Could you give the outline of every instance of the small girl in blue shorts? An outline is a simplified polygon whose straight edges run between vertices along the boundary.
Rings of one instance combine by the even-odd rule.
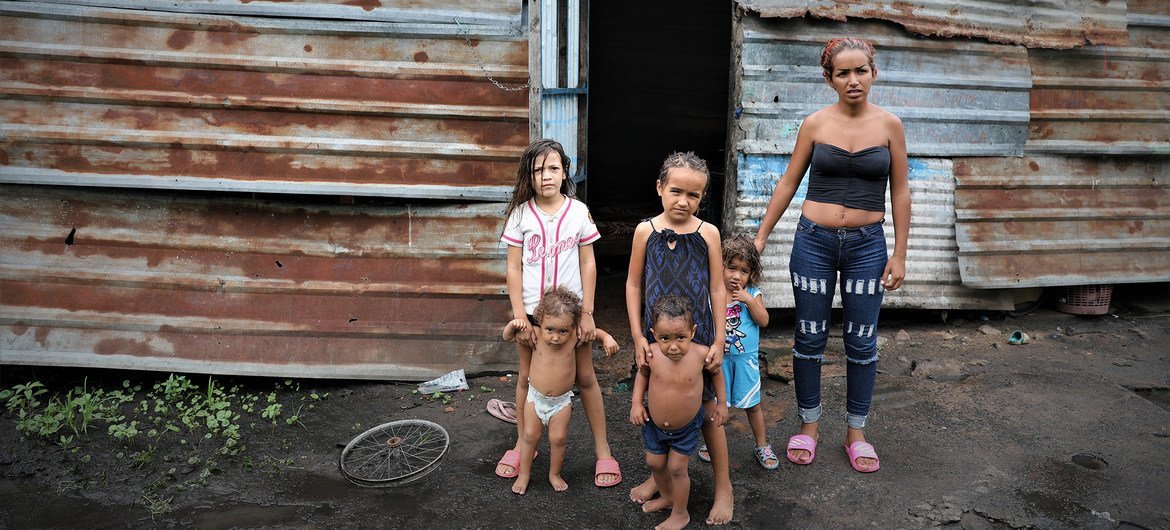
[[[755,440],[757,461],[766,469],[772,470],[778,468],[779,460],[766,440],[766,432],[761,405],[761,376],[759,366],[759,330],[769,324],[769,316],[763,301],[761,291],[757,286],[762,274],[760,256],[752,241],[742,236],[732,236],[724,240],[722,246],[723,280],[726,291],[726,325],[725,352],[722,366],[727,392],[729,408],[745,409]]]

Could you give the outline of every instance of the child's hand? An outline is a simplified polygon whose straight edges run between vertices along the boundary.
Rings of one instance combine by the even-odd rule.
[[[650,420],[644,406],[640,403],[634,403],[631,407],[630,416],[630,420],[633,425],[641,426]]]
[[[636,365],[639,367],[644,366],[652,355],[648,340],[643,336],[639,335],[634,338]]]
[[[721,368],[723,358],[724,350],[723,344],[715,344],[710,347],[705,360],[705,369],[710,373],[714,373]]]
[[[730,291],[730,297],[732,301],[737,302],[741,302],[745,304],[749,304],[752,301],[753,297],[747,293],[747,291],[741,286],[736,285],[733,290]]]
[[[603,341],[603,348],[607,356],[611,356],[619,351],[620,347],[618,343],[614,340],[612,336],[606,335]]]
[[[519,335],[528,329],[529,323],[527,319],[517,318],[512,320],[508,323],[508,327],[509,327],[518,335]]]
[[[711,416],[711,421],[714,426],[721,427],[725,424],[728,416],[727,407],[725,403],[715,403]]]

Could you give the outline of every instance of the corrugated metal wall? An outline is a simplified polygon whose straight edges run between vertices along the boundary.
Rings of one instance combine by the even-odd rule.
[[[727,194],[729,218],[724,225],[740,232],[754,234],[776,183],[787,164],[802,117],[834,101],[835,95],[823,80],[818,62],[820,50],[827,38],[840,34],[858,35],[874,41],[881,51],[878,56],[879,83],[874,86],[872,100],[902,117],[906,127],[910,164],[911,191],[914,203],[907,263],[907,288],[886,294],[887,306],[927,308],[1010,308],[1011,302],[1004,293],[967,289],[961,285],[954,228],[953,179],[950,159],[925,158],[950,154],[988,154],[1021,150],[1026,134],[1029,79],[1026,54],[1022,47],[966,42],[959,43],[915,39],[888,25],[871,22],[840,23],[799,19],[765,20],[748,15],[737,26],[742,36],[736,103],[742,111],[728,140],[739,154],[734,193]],[[786,278],[792,241],[791,222],[798,217],[808,182],[804,182],[771,238],[764,255],[764,286],[769,307],[793,307],[793,298]],[[886,222],[887,235],[892,243],[893,222]]]
[[[503,254],[496,238],[518,158],[529,138],[528,45],[520,2],[452,1],[420,7],[409,0],[378,2],[125,2],[113,0],[60,3],[0,2],[0,255],[0,362],[324,377],[423,378],[457,368],[498,370],[513,364],[512,348],[498,340],[498,325],[507,314]],[[274,193],[265,201],[232,199],[230,192]],[[337,195],[379,198],[340,205]]]
[[[849,19],[873,19],[894,22],[917,34],[941,37],[972,37],[1001,43],[1022,44],[1030,47],[1069,48],[1089,43],[1100,44],[1117,44],[1126,42],[1126,0],[962,0],[909,0],[897,2],[865,2],[834,0],[736,0],[741,6],[766,18],[798,18],[806,15],[843,22]]]
[[[1031,98],[1031,124],[1023,158],[957,159],[955,172],[960,262],[964,283],[974,287],[1041,286],[1170,281],[1170,4],[1161,1],[1129,2],[1128,43],[1066,50],[1028,50],[1034,87]]]
[[[907,3],[898,9],[823,0],[741,0],[740,5],[764,16],[860,17],[890,20],[913,32],[939,36],[969,35],[1009,44],[998,45],[963,39],[923,38],[881,23],[742,17],[741,70],[735,73],[739,85],[738,136],[728,140],[739,152],[739,191],[726,197],[737,230],[755,231],[776,178],[785,166],[801,118],[833,100],[817,69],[820,48],[830,36],[853,35],[870,39],[878,46],[878,79],[872,100],[901,116],[906,126],[914,203],[906,290],[886,295],[892,305],[919,307],[1003,307],[1003,288],[1170,280],[1170,63],[1170,5],[1152,0],[1125,2],[1031,2],[1023,6],[1011,2],[987,0],[948,7],[930,0]],[[764,257],[777,287],[783,287],[791,234],[775,235]],[[921,167],[953,174],[933,180],[914,177]],[[791,306],[790,293],[774,294],[768,305]],[[959,297],[942,296],[932,284],[952,286]],[[800,191],[785,219],[798,216]],[[944,260],[949,266],[915,268]]]

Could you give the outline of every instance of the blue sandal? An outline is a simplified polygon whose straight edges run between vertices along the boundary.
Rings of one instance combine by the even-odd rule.
[[[761,466],[768,470],[772,470],[777,469],[779,462],[778,458],[774,453],[770,444],[764,446],[755,448],[756,458]]]

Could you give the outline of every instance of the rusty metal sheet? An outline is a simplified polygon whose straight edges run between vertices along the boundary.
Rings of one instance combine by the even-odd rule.
[[[503,207],[498,202],[473,205],[341,205],[325,203],[206,198],[2,184],[0,188],[0,363],[75,366],[278,376],[395,379],[425,379],[461,367],[473,372],[514,367],[514,348],[499,339],[499,327],[510,311],[504,286],[504,252],[498,241]]]
[[[901,290],[885,293],[884,307],[932,309],[1013,309],[1013,303],[1007,291],[970,289],[961,284],[959,273],[959,258],[955,242],[955,216],[953,204],[954,180],[949,159],[911,158],[909,177],[913,204],[905,286]],[[749,155],[740,154],[736,170],[738,182],[733,232],[755,234],[777,181],[789,162],[789,156]],[[799,217],[809,181],[805,178],[769,240],[763,258],[764,277],[761,285],[767,307],[788,308],[795,306],[788,274],[788,264],[794,236],[794,222]],[[892,217],[887,213],[886,236],[891,247],[893,240]],[[840,293],[838,289],[834,299],[835,306],[840,308]],[[886,197],[886,211],[892,210]]]
[[[905,126],[910,156],[973,156],[1021,154],[1027,134],[1030,75],[1027,52],[1023,47],[937,39],[913,38],[885,24],[870,22],[839,23],[830,21],[772,19],[764,20],[748,15],[740,18],[742,44],[734,82],[738,84],[737,113],[732,134],[738,151],[752,154],[781,155],[790,153],[803,117],[836,101],[836,95],[822,77],[819,61],[822,47],[829,38],[841,35],[861,36],[874,42],[878,49],[877,60],[878,80],[873,87],[871,100],[900,116]]]
[[[973,37],[1006,44],[1019,44],[1034,48],[1066,49],[1089,44],[1122,44],[1126,41],[1126,0],[1031,0],[1024,2],[1009,0],[966,0],[960,3],[949,0],[906,0],[894,2],[864,2],[840,0],[736,0],[742,9],[756,13],[765,18],[799,18],[807,15],[843,22],[849,19],[876,19],[894,22],[915,33],[937,37]]]
[[[1037,157],[1015,158],[971,158],[955,160],[955,204],[960,269],[964,285],[977,288],[1025,287],[1170,281],[1170,157]]]
[[[519,8],[503,10],[514,24],[465,24],[451,17],[410,24],[167,13],[35,2],[0,2],[0,123],[0,183],[425,198],[461,198],[498,201],[508,198],[516,160],[528,141],[528,42],[519,27]],[[184,7],[233,5],[245,11],[268,2],[189,2]],[[484,2],[463,2],[451,8],[479,8]]]
[[[1031,126],[1025,150],[1030,154],[1105,155],[1170,155],[1170,2],[1133,3],[1130,11],[1129,42],[1118,45],[1086,47],[1082,49],[1061,51],[1033,50],[1029,52],[1034,86],[1031,98]]]
[[[413,0],[299,0],[294,3],[283,0],[186,0],[178,2],[170,0],[39,0],[40,3],[106,7],[179,13],[199,13],[294,18],[331,19],[414,23],[448,23],[455,17],[465,24],[490,25],[503,25],[516,24],[522,8],[521,3],[492,0],[453,0],[421,2]]]

